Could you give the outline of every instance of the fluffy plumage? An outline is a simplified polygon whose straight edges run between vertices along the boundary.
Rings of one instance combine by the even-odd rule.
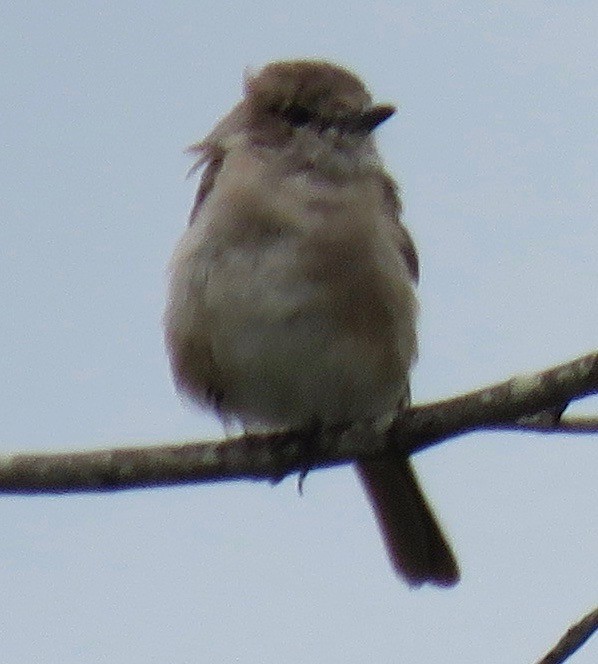
[[[363,83],[349,71],[319,60],[272,63],[245,81],[245,96],[203,141],[192,147],[204,169],[188,227],[173,255],[168,306],[165,317],[167,345],[177,386],[197,402],[241,421],[248,428],[284,429],[358,423],[387,423],[408,400],[410,371],[416,356],[416,301],[414,287],[418,277],[417,252],[400,218],[401,206],[395,183],[383,168],[373,140],[373,130],[395,111],[391,105],[375,105]],[[446,586],[458,581],[457,564],[405,458],[391,457],[357,464],[358,471],[372,503],[393,564],[410,584],[433,583]]]

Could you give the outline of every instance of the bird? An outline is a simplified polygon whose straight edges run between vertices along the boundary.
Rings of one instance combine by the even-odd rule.
[[[192,170],[203,170],[186,229],[175,248],[169,269],[167,302],[164,315],[165,343],[177,389],[202,407],[214,410],[224,421],[237,421],[248,431],[278,431],[357,426],[387,427],[410,403],[410,374],[416,360],[419,263],[415,245],[402,220],[402,205],[398,185],[385,168],[375,143],[375,130],[396,112],[392,104],[375,104],[367,86],[351,70],[326,60],[276,60],[245,75],[243,97],[204,139],[189,148],[196,160]],[[451,548],[417,480],[409,457],[387,453],[354,463],[372,507],[394,571],[410,585],[453,586],[459,579],[459,568]]]

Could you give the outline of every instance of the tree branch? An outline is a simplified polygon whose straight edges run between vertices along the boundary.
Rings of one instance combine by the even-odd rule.
[[[598,393],[598,351],[540,373],[516,377],[500,384],[440,402],[412,407],[398,417],[387,434],[377,432],[364,424],[347,429],[329,428],[314,437],[313,432],[293,432],[260,436],[249,435],[224,441],[189,442],[183,444],[69,453],[4,455],[0,457],[0,492],[17,494],[109,491],[236,479],[269,479],[275,482],[290,473],[316,467],[328,467],[383,453],[404,455],[422,450],[459,435],[477,430],[524,430],[564,432],[596,432],[590,427],[574,427],[560,420],[560,415],[571,401]]]
[[[569,629],[561,639],[537,664],[561,664],[584,645],[594,632],[598,631],[598,607],[588,614],[580,621]]]

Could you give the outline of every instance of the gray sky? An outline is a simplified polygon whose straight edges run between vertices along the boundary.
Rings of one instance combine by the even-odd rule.
[[[416,402],[439,398],[572,358],[597,347],[597,61],[598,7],[595,2],[506,1],[501,3],[337,0],[293,2],[56,2],[5,2],[0,9],[0,345],[1,444],[6,451],[76,449],[211,437],[219,432],[213,420],[180,402],[171,385],[161,337],[166,261],[185,224],[196,182],[183,179],[190,163],[181,149],[203,136],[239,97],[242,69],[280,58],[317,55],[346,65],[366,78],[377,100],[399,103],[400,111],[379,133],[387,165],[403,185],[407,221],[422,256],[420,359],[413,381]],[[532,662],[598,600],[598,449],[595,438],[485,434],[454,440],[417,457],[418,470],[459,555],[464,579],[456,589],[409,591],[392,573],[362,493],[350,468],[310,474],[301,499],[291,478],[280,485],[237,483],[97,496],[0,498],[0,591],[0,649],[4,663],[265,663],[458,662],[462,664]],[[597,638],[570,661],[589,664],[598,661]],[[595,399],[575,410],[598,410]]]

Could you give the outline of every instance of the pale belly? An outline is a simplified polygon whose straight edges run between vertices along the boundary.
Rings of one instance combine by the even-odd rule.
[[[217,406],[221,414],[238,418],[243,424],[288,428],[307,426],[315,422],[344,424],[366,419],[386,418],[395,411],[408,392],[408,376],[416,354],[415,325],[415,296],[403,257],[392,242],[390,229],[395,222],[381,214],[376,199],[353,187],[324,188],[301,178],[288,178],[278,183],[276,191],[263,185],[272,178],[262,178],[256,168],[244,170],[258,175],[229,185],[219,176],[222,188],[235,195],[213,195],[205,205],[200,219],[182,238],[173,261],[170,302],[165,319],[172,364],[179,387],[198,402]]]
[[[414,343],[413,314],[408,310],[412,303],[395,301],[393,311],[383,318],[389,329],[367,329],[377,324],[373,301],[366,293],[361,297],[350,296],[345,306],[354,308],[348,316],[343,310],[343,295],[337,289],[359,288],[359,284],[306,279],[291,243],[280,241],[253,253],[245,248],[213,263],[209,270],[205,292],[206,319],[211,329],[212,352],[222,412],[237,417],[247,425],[281,426],[285,428],[304,426],[316,421],[329,424],[384,417],[396,409],[405,396]]]

